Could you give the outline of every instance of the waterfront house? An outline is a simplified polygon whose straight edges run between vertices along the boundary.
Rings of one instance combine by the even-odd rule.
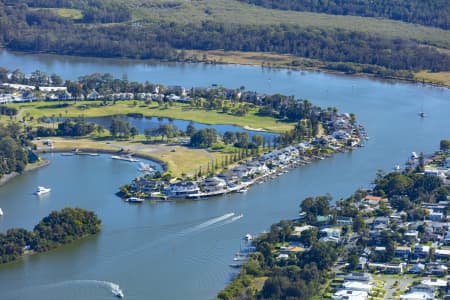
[[[206,192],[208,193],[215,192],[226,191],[227,186],[226,181],[218,177],[207,177],[201,184],[201,189]]]
[[[295,226],[291,234],[291,237],[296,238],[300,238],[302,233],[305,231],[307,231],[317,227],[310,225],[305,225],[303,226]]]
[[[181,197],[185,197],[193,194],[197,194],[201,191],[200,190],[196,182],[190,181],[183,181],[181,182],[173,183],[169,185],[167,189],[165,190],[165,194],[169,197],[175,197],[173,198]]]

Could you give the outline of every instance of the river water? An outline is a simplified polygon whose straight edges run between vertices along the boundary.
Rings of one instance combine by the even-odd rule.
[[[247,194],[235,194],[215,199],[174,203],[145,203],[139,206],[126,204],[114,196],[118,187],[138,174],[135,164],[113,161],[108,156],[90,157],[48,155],[53,164],[45,168],[19,176],[0,188],[0,205],[6,214],[0,218],[0,232],[12,227],[24,227],[29,229],[52,210],[68,206],[78,206],[95,211],[103,221],[103,230],[99,235],[51,252],[26,258],[26,260],[0,267],[0,281],[1,299],[111,299],[111,284],[119,284],[128,299],[212,299],[227,283],[233,274],[228,265],[243,243],[241,237],[247,233],[258,233],[281,219],[296,217],[300,201],[308,196],[329,193],[336,199],[347,196],[357,188],[368,187],[378,169],[390,171],[395,164],[402,164],[412,151],[428,153],[438,149],[440,138],[450,138],[450,90],[416,84],[382,81],[359,77],[340,76],[321,73],[262,69],[258,67],[191,64],[150,64],[141,62],[64,57],[44,55],[18,55],[3,51],[0,55],[0,66],[30,72],[38,69],[70,79],[93,72],[109,72],[118,77],[127,74],[130,80],[149,81],[168,85],[177,84],[187,87],[216,84],[232,88],[243,86],[247,89],[265,93],[281,93],[307,99],[320,106],[335,106],[341,111],[356,113],[358,120],[366,126],[370,139],[365,147],[352,153],[339,154],[331,158],[292,171],[270,182],[253,186]],[[37,185],[49,186],[53,189],[48,198],[38,200],[30,194]],[[427,118],[419,118],[417,113],[424,110]],[[244,214],[243,218],[234,218],[232,214]]]

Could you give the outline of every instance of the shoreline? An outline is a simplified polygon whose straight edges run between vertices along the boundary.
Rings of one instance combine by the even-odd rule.
[[[126,154],[131,152],[116,150],[112,150],[96,148],[76,148],[80,150],[80,152],[86,153],[90,153],[113,154]],[[139,158],[146,160],[151,161],[160,165],[165,173],[168,169],[167,163],[157,158],[137,152],[138,153],[133,153],[133,156]],[[44,154],[51,153],[71,153],[75,152],[73,150],[65,149],[40,149],[35,152]]]
[[[40,161],[36,163],[32,164],[26,166],[24,171],[22,173],[14,172],[7,174],[3,175],[0,179],[0,187],[4,185],[14,178],[22,174],[29,172],[48,166],[51,162],[51,161],[43,159],[40,159]]]
[[[358,72],[349,74],[345,72],[326,68],[316,64],[312,66],[300,66],[275,64],[266,66],[261,63],[270,62],[270,56],[282,56],[307,60],[312,60],[312,59],[301,57],[287,56],[283,54],[264,52],[248,52],[251,53],[257,53],[262,56],[260,61],[235,62],[227,61],[218,61],[213,57],[194,61],[191,57],[184,60],[154,59],[137,59],[122,57],[104,57],[86,56],[59,54],[55,52],[33,51],[23,51],[11,50],[4,47],[0,46],[0,50],[3,50],[20,55],[42,55],[77,58],[87,59],[91,59],[119,61],[129,61],[141,63],[160,64],[166,63],[183,64],[200,64],[223,65],[230,65],[247,66],[269,68],[284,70],[305,71],[310,71],[321,72],[326,74],[350,76],[355,77],[366,77],[370,79],[378,79],[382,80],[413,83],[427,85],[435,87],[450,88],[450,81],[448,84],[430,79],[425,80],[417,78],[412,78],[389,76],[381,76],[371,73]],[[204,50],[197,50],[189,49],[188,51],[192,53],[203,54],[212,56],[219,51],[225,54],[220,58],[231,58],[233,53],[239,53],[239,51]],[[317,62],[325,64],[330,62],[317,60]],[[427,71],[428,70],[422,70],[418,72]],[[418,71],[413,74],[417,75]],[[264,60],[269,58],[269,61]]]

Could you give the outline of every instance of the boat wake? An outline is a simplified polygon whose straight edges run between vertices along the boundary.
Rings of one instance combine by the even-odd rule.
[[[229,213],[228,213],[221,216],[210,219],[191,228],[185,230],[180,233],[182,235],[183,235],[205,229],[213,225],[231,218],[235,216],[235,213],[233,212]]]
[[[95,288],[101,288],[111,292],[115,297],[123,298],[123,293],[118,284],[111,282],[107,281],[95,280],[69,280],[65,281],[40,285],[34,286],[28,286],[27,288],[17,291],[12,294],[18,296],[22,293],[27,293],[27,291],[36,291],[36,289],[41,290],[57,289],[62,288],[67,288],[75,286],[81,286]],[[122,297],[119,297],[119,294],[122,295]]]
[[[244,215],[243,214],[239,214],[239,215],[234,216],[230,219],[225,221],[222,225],[226,225],[234,222],[242,218],[243,218]]]

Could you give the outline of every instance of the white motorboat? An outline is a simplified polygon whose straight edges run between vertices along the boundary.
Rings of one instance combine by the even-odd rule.
[[[4,214],[2,209],[0,207],[0,216],[4,216],[2,215]]]
[[[112,293],[118,298],[124,298],[124,294],[122,290],[118,287],[115,287],[112,289]]]
[[[126,202],[133,203],[143,203],[144,201],[144,199],[136,197],[131,197],[127,199]]]
[[[41,186],[38,186],[35,192],[34,193],[34,194],[39,196],[49,193],[51,190],[52,189]]]
[[[252,241],[253,240],[253,236],[252,235],[248,233],[248,235],[247,233],[244,237],[244,240],[248,241]]]
[[[148,164],[146,164],[141,162],[140,161],[138,170],[144,172],[153,172],[155,171],[153,167]]]

